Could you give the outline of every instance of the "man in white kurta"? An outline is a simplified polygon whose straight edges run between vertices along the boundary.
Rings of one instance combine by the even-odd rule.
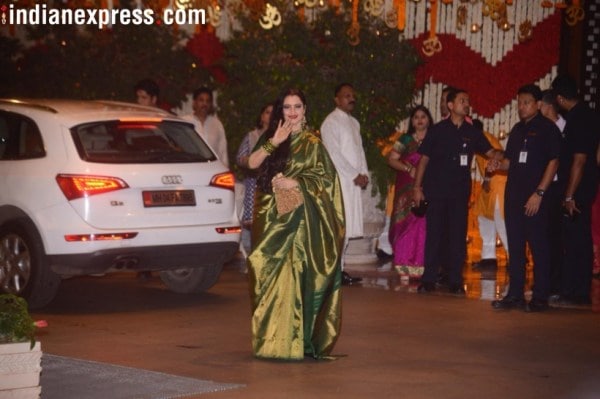
[[[349,84],[345,83],[338,86],[335,91],[335,97],[336,109],[329,114],[321,125],[321,132],[322,140],[334,164],[340,179],[344,203],[346,224],[346,243],[352,238],[363,236],[363,209],[361,191],[366,188],[369,181],[367,164],[360,133],[360,123],[350,114],[354,108],[355,102],[354,88]]]
[[[184,119],[191,121],[194,125],[196,131],[207,143],[215,152],[219,159],[225,166],[229,167],[228,159],[227,142],[224,128],[221,122],[214,113],[213,108],[213,98],[211,90],[203,87],[195,91],[193,95],[193,104],[194,114],[183,116]]]

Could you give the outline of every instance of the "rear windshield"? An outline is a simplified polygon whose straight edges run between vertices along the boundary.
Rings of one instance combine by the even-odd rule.
[[[191,124],[174,121],[141,121],[106,121],[82,124],[72,128],[71,133],[81,158],[89,162],[112,163],[183,163],[216,161],[216,157],[196,132]]]

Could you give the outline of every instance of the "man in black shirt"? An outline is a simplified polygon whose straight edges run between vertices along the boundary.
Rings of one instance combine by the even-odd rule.
[[[492,302],[494,309],[521,308],[531,312],[547,310],[550,289],[549,220],[549,202],[544,196],[557,171],[560,148],[560,131],[554,123],[540,113],[542,93],[538,86],[531,84],[520,88],[518,92],[518,111],[520,120],[510,132],[505,153],[505,159],[499,163],[492,163],[490,170],[497,169],[508,170],[508,177],[505,192],[505,218],[510,255],[508,268],[510,282],[508,294],[503,298]],[[524,293],[526,266],[526,243],[529,243],[534,263],[534,284],[532,297],[529,303],[525,304]]]
[[[440,266],[445,263],[447,267],[450,292],[457,294],[464,294],[462,270],[466,255],[466,243],[468,204],[471,186],[471,161],[475,152],[491,157],[497,153],[482,133],[465,121],[470,111],[469,95],[463,90],[455,89],[448,93],[447,100],[450,116],[430,128],[418,151],[422,156],[416,171],[413,198],[416,204],[420,204],[424,199],[428,201],[426,221],[427,231],[425,246],[425,269],[418,292],[430,292],[435,290],[435,283]]]
[[[566,125],[564,131],[564,143],[560,157],[560,164],[558,174],[559,184],[564,191],[564,207],[565,215],[563,219],[564,243],[564,256],[561,285],[560,302],[567,304],[590,304],[590,294],[593,265],[593,246],[591,230],[591,209],[598,186],[598,166],[596,157],[600,134],[600,118],[585,104],[577,99],[577,87],[575,81],[567,76],[559,76],[551,83],[559,107],[566,112]]]

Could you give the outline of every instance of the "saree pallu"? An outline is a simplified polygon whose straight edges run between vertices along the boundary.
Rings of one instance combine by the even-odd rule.
[[[340,186],[335,169],[319,139],[310,132],[300,132],[292,137],[289,162],[283,174],[298,181],[300,190],[304,197],[304,203],[291,212],[278,216],[274,195],[257,191],[252,232],[255,247],[248,259],[252,316],[253,352],[256,357],[287,360],[299,360],[305,357],[324,358],[330,354],[340,333],[341,323],[341,256],[344,238],[344,211]]]

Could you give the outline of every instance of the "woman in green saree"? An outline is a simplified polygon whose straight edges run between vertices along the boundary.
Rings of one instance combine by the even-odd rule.
[[[306,106],[304,94],[295,88],[283,92],[275,104],[268,129],[261,137],[248,161],[250,168],[259,168],[252,231],[252,242],[256,244],[248,259],[252,317],[253,349],[255,357],[286,360],[299,360],[307,356],[319,359],[328,357],[339,335],[341,324],[341,255],[344,239],[344,213],[341,190],[336,171],[320,139],[304,126]]]

